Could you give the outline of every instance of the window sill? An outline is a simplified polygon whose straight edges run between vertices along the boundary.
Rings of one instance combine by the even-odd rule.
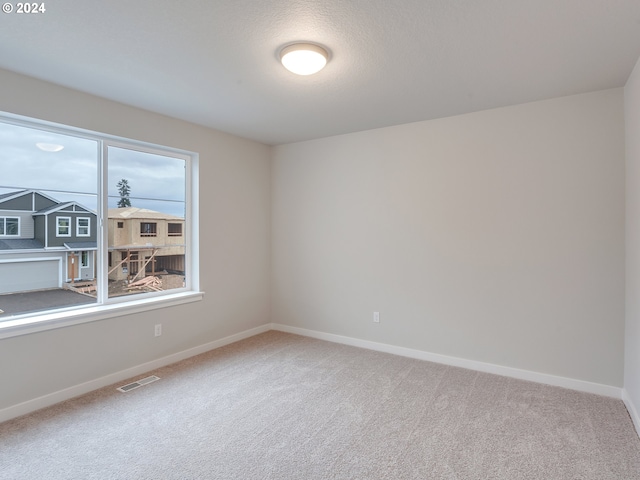
[[[177,305],[201,301],[205,293],[189,291],[149,298],[129,301],[125,303],[119,303],[79,307],[72,309],[60,310],[50,313],[27,315],[11,320],[0,321],[0,339],[8,338],[90,322]]]

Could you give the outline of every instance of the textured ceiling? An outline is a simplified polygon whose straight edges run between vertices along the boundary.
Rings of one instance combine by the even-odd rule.
[[[100,96],[270,144],[279,144],[458,114],[548,98],[623,86],[640,54],[640,0],[127,0],[58,0],[45,2],[45,14],[0,14],[0,67]],[[328,66],[316,76],[300,77],[285,70],[276,59],[280,46],[301,39],[326,45],[332,54]]]

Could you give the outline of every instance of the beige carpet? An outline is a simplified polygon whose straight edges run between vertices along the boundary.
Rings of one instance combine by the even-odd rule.
[[[640,479],[640,443],[623,403],[617,400],[280,333],[269,332],[152,372],[162,380],[123,394],[110,387],[0,425],[0,479],[100,479],[510,479],[564,479],[625,480]]]

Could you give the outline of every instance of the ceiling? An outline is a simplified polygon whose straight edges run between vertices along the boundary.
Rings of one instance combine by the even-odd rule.
[[[453,115],[567,95],[623,86],[640,54],[640,0],[172,0],[58,0],[45,2],[45,14],[0,14],[0,67],[89,93],[273,145]],[[299,77],[283,69],[276,57],[282,45],[301,40],[323,44],[331,51],[328,66],[315,76]]]

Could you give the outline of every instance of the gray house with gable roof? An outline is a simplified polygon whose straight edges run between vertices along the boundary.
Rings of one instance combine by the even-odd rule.
[[[64,283],[80,280],[90,280],[95,278],[97,225],[96,221],[97,217],[94,212],[76,202],[61,202],[41,192],[34,190],[24,190],[0,194],[0,294],[62,287]]]

